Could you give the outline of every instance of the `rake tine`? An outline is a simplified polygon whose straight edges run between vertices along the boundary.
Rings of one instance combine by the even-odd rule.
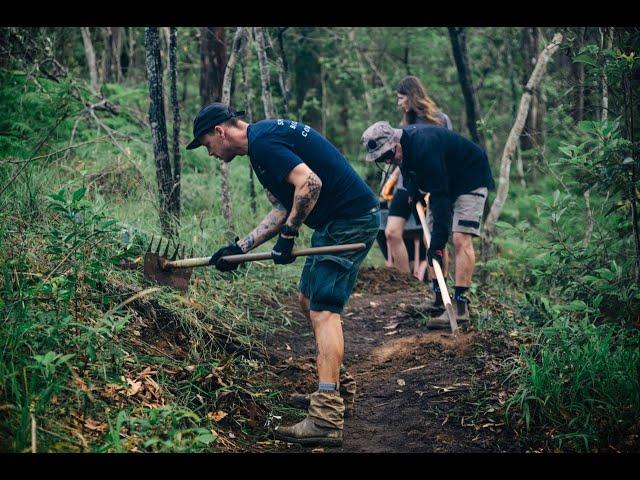
[[[150,252],[152,248],[153,240],[154,242],[155,237],[156,236],[152,235],[152,238],[149,245],[148,246],[147,252]]]
[[[155,255],[159,255],[160,249],[161,249],[162,237],[160,237],[160,240],[155,253],[157,254]]]
[[[176,260],[180,244],[179,246],[179,243],[176,247],[176,251],[175,249],[174,253],[171,258],[172,262],[174,260]]]
[[[163,255],[164,258],[167,258],[167,253],[168,255],[170,241],[168,241]]]

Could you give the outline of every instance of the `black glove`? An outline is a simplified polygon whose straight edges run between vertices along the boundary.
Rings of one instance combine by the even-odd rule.
[[[216,268],[221,271],[229,271],[237,269],[240,263],[230,263],[220,259],[223,257],[229,255],[233,255],[240,254],[244,253],[240,247],[235,243],[240,239],[236,236],[236,240],[232,243],[226,246],[221,248],[215,252],[212,256],[209,261],[209,265],[215,265]]]
[[[276,243],[273,248],[271,253],[274,263],[279,264],[287,264],[291,263],[295,261],[295,257],[291,253],[293,248],[295,237],[289,238],[285,238],[280,234]]]
[[[442,269],[444,265],[443,263],[444,249],[444,248],[435,249],[432,247],[430,247],[427,252],[427,256],[429,265],[433,267],[433,260],[435,259],[440,265]]]

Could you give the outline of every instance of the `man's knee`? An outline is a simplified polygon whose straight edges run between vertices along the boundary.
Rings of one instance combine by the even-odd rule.
[[[460,252],[469,251],[469,250],[473,251],[472,235],[460,232],[453,232],[452,238],[454,246],[456,253]]]
[[[402,242],[403,230],[397,227],[394,226],[385,228],[385,236],[388,242],[392,244],[396,244]]]

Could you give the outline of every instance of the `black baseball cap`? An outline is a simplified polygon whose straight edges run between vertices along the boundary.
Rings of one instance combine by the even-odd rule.
[[[187,149],[193,149],[202,145],[199,140],[199,137],[212,129],[217,125],[230,119],[231,118],[244,116],[245,112],[243,111],[234,111],[230,109],[228,105],[219,102],[215,102],[204,107],[199,111],[194,120],[193,127],[193,131],[194,139],[188,144]]]

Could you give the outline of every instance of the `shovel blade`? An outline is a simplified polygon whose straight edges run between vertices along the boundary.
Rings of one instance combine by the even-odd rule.
[[[190,277],[192,273],[192,268],[168,269],[163,269],[161,265],[161,256],[154,252],[149,251],[145,253],[144,262],[144,267],[143,271],[144,277],[163,285],[169,286],[180,290],[187,293]]]

